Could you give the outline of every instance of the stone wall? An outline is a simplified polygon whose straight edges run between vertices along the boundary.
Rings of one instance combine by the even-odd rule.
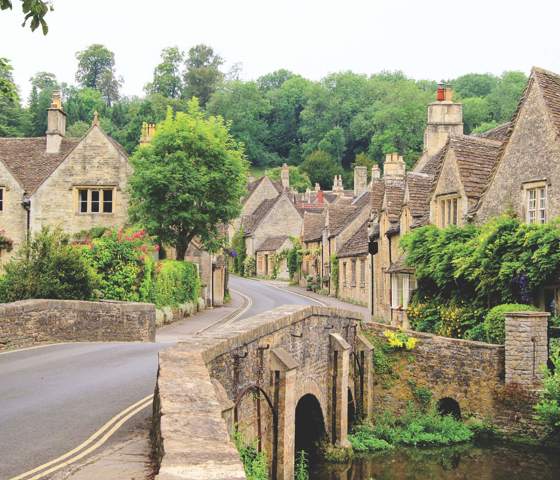
[[[20,347],[40,343],[72,342],[83,341],[155,341],[155,307],[151,304],[120,302],[95,302],[68,300],[26,300],[8,304],[0,304],[0,349]]]

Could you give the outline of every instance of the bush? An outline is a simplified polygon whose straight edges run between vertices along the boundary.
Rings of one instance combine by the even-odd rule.
[[[243,265],[243,275],[247,277],[252,277],[256,276],[256,258],[253,256],[249,256],[245,258]]]
[[[234,441],[242,461],[247,480],[268,480],[268,466],[267,459],[264,453],[257,450],[254,445],[247,444],[240,432],[235,431],[234,436]]]
[[[135,231],[109,230],[102,236],[94,239],[83,248],[83,255],[99,275],[99,296],[104,299],[127,301],[153,302],[153,288],[155,263],[152,257],[157,249],[143,230]]]
[[[6,265],[5,272],[0,281],[0,302],[10,302],[33,298],[66,299],[91,299],[98,284],[98,279],[94,271],[81,254],[80,249],[71,245],[69,238],[60,230],[43,229],[19,250],[15,258]]]
[[[505,317],[507,313],[529,311],[536,311],[537,309],[533,305],[519,304],[502,304],[491,309],[485,317],[483,326],[487,342],[501,344],[505,343]]]
[[[560,432],[560,346],[554,343],[551,347],[551,352],[550,359],[553,366],[552,370],[546,369],[543,385],[543,389],[540,395],[540,399],[535,408],[537,418],[549,428],[554,433]]]
[[[177,306],[189,302],[196,302],[200,295],[200,290],[201,286],[198,272],[194,264],[185,261],[169,260],[165,260],[158,263],[156,267],[156,275],[154,291],[154,303],[158,306]]]

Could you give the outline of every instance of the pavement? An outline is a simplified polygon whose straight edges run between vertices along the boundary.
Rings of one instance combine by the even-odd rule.
[[[158,352],[181,340],[185,336],[210,328],[226,328],[239,320],[285,304],[319,304],[318,300],[259,281],[230,277],[232,304],[225,307],[208,310],[189,318],[158,329],[156,343],[81,343],[52,345],[0,354],[0,479],[35,480],[50,478],[121,480],[145,478],[151,467],[147,463],[147,428],[151,414],[151,399],[156,379]],[[125,410],[134,404],[134,409]]]

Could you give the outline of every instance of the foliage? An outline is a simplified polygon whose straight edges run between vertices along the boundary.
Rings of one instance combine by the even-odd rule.
[[[31,20],[30,25],[31,32],[34,31],[40,26],[44,35],[48,34],[48,25],[46,22],[45,17],[49,11],[53,10],[52,0],[20,0],[22,5],[22,11],[24,15],[24,21],[22,26],[26,25],[28,20]],[[0,10],[12,9],[13,5],[13,0],[0,0]]]
[[[550,359],[553,368],[548,369],[543,365],[544,375],[543,388],[541,392],[539,401],[535,406],[536,415],[538,420],[545,424],[552,432],[556,433],[560,431],[560,345],[551,346]]]
[[[122,79],[118,78],[115,71],[115,58],[114,53],[101,44],[93,44],[84,50],[76,53],[76,57],[78,61],[78,69],[76,73],[76,80],[81,86],[98,90],[102,95],[105,101],[109,106],[115,101],[119,99],[119,89],[122,83]]]
[[[219,237],[220,226],[227,223],[238,215],[241,210],[241,198],[245,192],[247,167],[242,148],[232,137],[222,119],[211,116],[207,119],[194,98],[189,103],[188,113],[179,112],[174,115],[169,110],[166,120],[158,125],[152,142],[138,149],[131,160],[135,168],[129,182],[132,202],[131,215],[133,219],[146,226],[148,231],[162,242],[176,247],[177,259],[183,259],[187,248],[193,238],[200,237],[204,243]]]
[[[289,166],[289,174],[290,188],[294,189],[299,192],[304,192],[312,186],[308,175],[298,167],[294,166]],[[276,167],[271,169],[266,170],[265,174],[273,181],[280,181],[281,177],[281,167]]]
[[[5,251],[10,252],[13,248],[13,240],[6,236],[6,234],[5,230],[1,229],[0,230],[0,252]]]
[[[200,291],[201,287],[199,275],[195,265],[189,262],[172,260],[163,260],[157,264],[156,271],[153,300],[157,306],[176,306],[181,305],[187,302],[196,302],[200,295]]]
[[[204,107],[217,87],[223,79],[223,74],[220,69],[224,62],[222,58],[214,52],[212,48],[202,43],[191,48],[188,53],[185,64],[186,69],[183,75],[184,87],[183,96],[188,99],[195,97],[199,99],[200,105]]]
[[[256,260],[255,256],[247,256],[244,261],[243,266],[244,276],[248,277],[252,277],[256,276]]]
[[[268,480],[268,467],[266,455],[262,452],[259,452],[255,446],[247,444],[242,435],[239,431],[235,431],[234,436],[234,442],[239,453],[243,464],[247,480]]]
[[[473,438],[473,433],[466,425],[450,416],[441,416],[433,408],[426,412],[422,412],[409,405],[406,411],[400,415],[395,415],[390,412],[384,412],[373,419],[372,423],[363,424],[356,428],[361,443],[365,443],[366,438],[386,441],[387,445],[395,446],[399,445],[414,446],[438,446],[449,445],[466,442]],[[385,445],[377,442],[373,445]],[[349,440],[352,442],[353,434]]]
[[[5,273],[0,279],[0,299],[2,303],[34,298],[67,299],[91,299],[98,282],[95,272],[81,254],[79,249],[71,245],[69,237],[60,230],[43,229],[28,242],[24,243],[14,258],[5,265]]]
[[[245,276],[244,268],[245,260],[247,256],[246,249],[245,235],[244,234],[243,229],[239,229],[234,235],[232,239],[231,244],[230,254],[233,259],[233,272],[241,276]]]
[[[422,412],[426,412],[432,403],[433,393],[429,388],[422,386],[418,386],[414,380],[410,379],[409,378],[408,383],[412,393],[415,400],[419,406]]]
[[[0,137],[7,136],[24,136],[29,129],[29,117],[21,107],[17,88],[14,82],[12,73],[13,69],[8,59],[0,57]]]
[[[152,297],[155,265],[152,256],[156,249],[144,230],[133,231],[113,230],[108,230],[105,234],[86,243],[83,249],[83,256],[99,275],[99,296],[104,299],[127,301],[152,302]]]
[[[391,330],[384,331],[384,335],[387,340],[389,346],[394,350],[404,349],[405,350],[412,350],[416,347],[417,339],[413,337],[411,337],[402,330],[395,331]]]
[[[60,87],[55,75],[48,72],[39,72],[30,79],[32,88],[29,101],[30,127],[29,135],[36,137],[43,136],[47,129],[47,114],[51,104],[53,92]]]
[[[520,304],[503,304],[494,307],[489,310],[484,320],[483,327],[487,341],[491,343],[502,344],[505,342],[505,318],[507,313],[529,311],[534,311],[538,310],[532,305]]]
[[[170,47],[162,49],[161,56],[161,63],[156,66],[154,70],[152,82],[146,85],[145,89],[148,94],[160,94],[168,98],[178,98],[182,95],[183,86],[181,74],[181,70],[184,59],[184,53],[176,47]]]
[[[330,277],[331,285],[333,284],[335,285],[335,289],[336,295],[338,295],[339,281],[339,260],[336,254],[332,254],[329,260],[330,262],[330,270],[331,274]]]
[[[300,272],[301,266],[303,259],[303,251],[301,241],[298,237],[291,237],[292,247],[289,251],[287,257],[288,270],[291,281],[295,279],[296,274]]]
[[[300,450],[297,454],[296,459],[295,472],[294,476],[294,480],[309,480],[309,467],[308,463],[307,454],[304,450]]]
[[[395,448],[385,440],[376,437],[372,435],[372,432],[368,425],[357,425],[353,433],[348,436],[353,449],[357,453],[367,453],[390,450],[390,449]]]
[[[323,190],[328,190],[332,188],[334,176],[342,173],[341,167],[337,164],[332,156],[327,151],[317,150],[308,155],[302,163],[300,168],[308,175],[310,181],[314,186],[317,182]]]
[[[352,448],[345,447],[334,445],[327,441],[324,441],[321,445],[321,453],[326,462],[340,464],[348,464],[352,460],[353,456],[353,452]]]

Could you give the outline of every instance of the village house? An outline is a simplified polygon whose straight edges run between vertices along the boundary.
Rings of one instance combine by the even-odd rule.
[[[48,126],[45,138],[0,138],[0,226],[5,237],[13,242],[13,252],[1,251],[0,258],[3,265],[18,247],[31,235],[46,227],[59,227],[69,233],[75,233],[97,227],[114,227],[124,225],[128,217],[128,196],[126,188],[132,169],[125,151],[119,144],[102,131],[96,114],[91,127],[81,139],[66,137],[66,115],[63,109],[60,95],[57,91],[53,97],[51,106],[48,111]]]

